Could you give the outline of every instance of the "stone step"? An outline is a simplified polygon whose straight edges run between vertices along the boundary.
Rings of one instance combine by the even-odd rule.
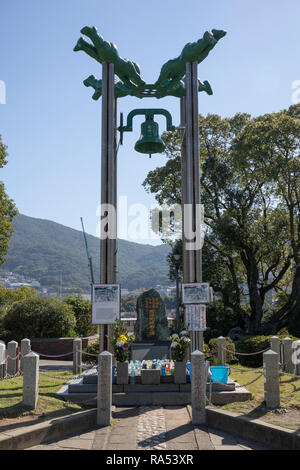
[[[191,384],[177,384],[171,383],[169,384],[149,385],[135,384],[121,385],[113,384],[112,389],[112,393],[125,393],[148,392],[191,392]],[[69,393],[77,393],[81,392],[88,393],[97,393],[97,384],[93,383],[86,383],[81,379],[71,380],[68,384],[68,389]],[[235,391],[235,383],[233,382],[229,383],[223,386],[218,384],[213,384],[212,389],[213,392],[218,391]],[[209,384],[207,384],[207,392],[209,392]]]
[[[152,405],[171,406],[191,404],[191,394],[188,392],[134,392],[132,393],[113,393],[112,398],[112,404],[118,406],[129,406]],[[212,392],[212,403],[215,405],[221,405],[234,402],[246,401],[252,398],[251,393],[242,387],[232,392],[230,391]],[[56,394],[65,400],[75,403],[82,404],[89,407],[95,407],[97,403],[96,395],[92,393],[82,393],[84,392],[72,393],[68,393],[68,388],[66,385]]]
[[[190,404],[191,400],[191,394],[187,392],[138,392],[136,393],[114,393],[112,397],[112,403],[116,406],[135,406],[150,405],[173,406]]]

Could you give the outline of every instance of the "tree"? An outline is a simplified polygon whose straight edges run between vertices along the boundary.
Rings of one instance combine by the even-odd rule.
[[[11,289],[7,289],[0,285],[0,315],[6,313],[11,307],[15,302],[21,301],[32,298],[36,297],[37,294],[35,289],[25,286],[15,290]]]
[[[68,297],[64,300],[66,304],[70,306],[75,314],[76,322],[75,333],[80,337],[86,337],[91,335],[96,334],[97,328],[92,322],[91,301],[83,299],[80,295],[73,294]]]
[[[12,200],[8,198],[7,193],[6,195],[4,184],[0,181],[0,265],[5,262],[5,256],[7,253],[9,245],[9,241],[13,231],[12,221],[17,212],[15,205]],[[0,136],[0,168],[7,164],[7,147],[3,144],[1,134]]]
[[[218,115],[199,116],[200,150],[202,167],[201,186],[205,213],[206,235],[203,251],[204,279],[209,280],[222,295],[224,305],[231,308],[243,323],[250,334],[272,334],[288,324],[291,317],[297,315],[300,303],[299,296],[300,283],[299,260],[300,251],[299,198],[299,114],[297,106],[288,110],[251,119],[250,115],[238,113],[234,117],[223,119]],[[180,203],[180,184],[179,133],[167,133],[163,137],[168,149],[169,160],[163,169],[159,168],[149,173],[143,184],[148,191],[154,192],[159,203]],[[283,290],[287,293],[286,301],[277,308],[273,297]],[[174,167],[171,175],[166,175],[166,168],[171,160]],[[178,149],[173,157],[172,152],[174,148]]]

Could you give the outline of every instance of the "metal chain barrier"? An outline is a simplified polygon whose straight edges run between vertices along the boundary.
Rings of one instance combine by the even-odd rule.
[[[20,351],[15,357],[12,357],[8,355],[6,356],[6,360],[9,359],[13,361],[17,360],[20,356],[21,355]]]
[[[225,364],[229,367],[234,370],[236,370],[242,373],[245,373],[249,371],[256,373],[259,373],[259,371],[262,371],[263,366],[261,366],[257,368],[246,368],[240,369],[242,368],[235,367],[231,365]]]
[[[258,380],[263,376],[264,372],[261,372],[260,375],[251,381],[245,384],[239,385],[241,384],[236,385],[236,388],[248,387],[246,386],[250,385]],[[225,383],[220,382],[214,378],[213,378],[210,369],[208,373],[209,374],[211,381],[212,379],[214,384],[215,383],[219,384],[228,388],[230,388],[232,387],[227,384],[223,384]]]
[[[67,381],[70,380],[74,380],[80,378],[81,378],[82,373],[76,376],[68,377],[64,377],[53,375],[51,375],[45,372],[40,369],[39,372],[41,374],[50,378]],[[93,368],[93,366],[89,367],[86,367],[86,370],[89,370]]]
[[[250,353],[245,353],[234,351],[232,351],[228,349],[225,346],[223,349],[228,352],[234,354],[248,356],[256,355],[261,354],[269,350],[271,348],[268,348],[264,350],[258,352]]]
[[[3,381],[11,379],[16,378],[23,375],[23,371],[20,369],[19,369],[16,374],[12,375],[7,374],[5,377],[0,378],[0,382]]]
[[[81,353],[89,356],[98,357],[98,354],[93,354],[83,351],[78,351]]]
[[[285,375],[290,376],[297,379],[300,379],[300,376],[298,375],[293,374],[282,371],[280,371],[279,374],[281,375]]]
[[[59,355],[49,355],[38,353],[34,351],[31,352],[34,352],[40,356],[45,357],[47,357],[52,358],[50,357],[56,358],[72,355],[73,355],[73,352],[71,352]]]

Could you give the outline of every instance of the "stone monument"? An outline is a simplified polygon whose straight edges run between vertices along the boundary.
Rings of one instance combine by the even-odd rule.
[[[168,324],[164,302],[158,292],[154,289],[150,289],[139,296],[137,300],[137,321],[135,327],[136,340],[131,347],[131,358],[134,360],[161,359],[169,357],[169,348],[170,344],[168,340],[169,334]]]

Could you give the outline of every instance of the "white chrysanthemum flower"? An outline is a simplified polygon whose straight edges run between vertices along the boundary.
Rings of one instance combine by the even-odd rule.
[[[180,336],[184,336],[187,335],[188,332],[185,330],[184,330],[180,332]]]
[[[174,340],[175,339],[179,337],[178,334],[177,335],[176,333],[171,336]]]
[[[179,346],[179,343],[175,342],[174,341],[171,345],[171,348],[175,348]]]
[[[189,342],[187,343],[191,342],[190,338],[186,337],[185,337],[181,339],[185,342]]]
[[[121,347],[124,346],[125,342],[124,344],[124,341],[117,341],[116,344],[117,347]]]
[[[128,335],[128,337],[133,335],[135,333],[131,332],[128,332],[127,337]]]

